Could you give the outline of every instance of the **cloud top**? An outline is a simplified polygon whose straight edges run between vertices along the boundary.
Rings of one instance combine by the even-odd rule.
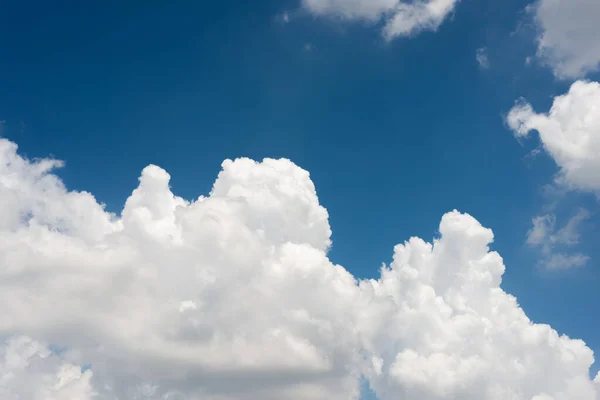
[[[0,138],[0,308],[5,311],[0,321],[0,335],[6,339],[0,349],[0,392],[3,398],[24,400],[93,398],[246,400],[294,398],[311,399],[358,399],[360,378],[365,375],[381,400],[404,398],[417,400],[454,398],[495,400],[570,399],[595,400],[597,392],[588,372],[594,356],[582,341],[561,336],[549,326],[531,323],[515,299],[500,288],[504,267],[501,257],[489,249],[494,234],[469,215],[454,211],[444,215],[439,227],[440,236],[429,243],[416,237],[394,248],[394,262],[382,269],[380,279],[360,281],[327,257],[331,234],[327,212],[320,204],[309,174],[288,160],[226,160],[210,194],[189,202],[170,192],[168,172],[156,166],[146,167],[120,215],[108,214],[90,193],[67,190],[52,170],[63,164],[52,159],[28,160],[19,155],[15,144]]]

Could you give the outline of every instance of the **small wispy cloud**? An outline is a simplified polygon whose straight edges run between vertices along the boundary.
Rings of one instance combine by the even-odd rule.
[[[580,240],[580,235],[579,230],[582,223],[591,217],[590,211],[582,208],[577,214],[570,218],[564,226],[559,229],[556,228],[556,218],[554,214],[549,214],[536,217],[533,220],[533,227],[528,231],[527,238],[527,244],[532,247],[540,249],[543,257],[540,262],[545,268],[550,270],[569,269],[585,265],[589,259],[587,255],[580,253],[574,253],[570,254],[560,250],[578,244]]]
[[[551,270],[563,270],[575,268],[584,266],[589,260],[589,256],[579,253],[569,255],[569,254],[560,253],[558,254],[553,254],[544,262],[546,269]]]
[[[487,52],[487,48],[485,47],[481,47],[483,48],[478,48],[476,51],[476,59],[479,65],[482,69],[489,69],[490,67],[490,63],[489,58]]]
[[[277,22],[278,22],[285,25],[289,23],[291,18],[290,14],[288,11],[284,11],[283,13],[277,14],[275,18]]]

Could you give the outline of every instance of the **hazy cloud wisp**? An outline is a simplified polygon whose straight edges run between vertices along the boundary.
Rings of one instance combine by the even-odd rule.
[[[543,257],[540,261],[541,265],[550,270],[568,269],[585,265],[589,259],[587,255],[580,253],[568,253],[561,250],[569,247],[578,244],[580,240],[579,227],[582,222],[590,218],[590,212],[584,209],[580,209],[578,213],[569,219],[565,225],[557,230],[556,227],[556,218],[554,214],[549,214],[533,218],[533,226],[529,231],[527,237],[527,242],[530,246],[540,248]]]

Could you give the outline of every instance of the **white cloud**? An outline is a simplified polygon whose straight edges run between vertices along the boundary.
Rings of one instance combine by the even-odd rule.
[[[533,246],[537,246],[542,245],[546,243],[551,242],[550,238],[555,229],[555,215],[550,215],[539,216],[533,219],[533,226],[528,233],[527,238],[527,243]]]
[[[593,357],[583,342],[560,336],[548,326],[532,323],[519,307],[515,298],[502,291],[499,286],[504,269],[501,257],[487,248],[494,235],[470,216],[453,212],[443,217],[439,230],[442,237],[431,244],[416,238],[396,247],[394,261],[389,268],[384,269],[380,280],[362,283],[364,301],[371,304],[370,314],[364,316],[373,330],[365,335],[375,360],[370,376],[372,385],[383,399],[533,399],[595,399],[596,394],[587,372]]]
[[[508,115],[507,120],[508,124],[518,137],[526,137],[532,129],[537,131],[544,148],[557,164],[560,169],[557,182],[569,188],[590,191],[600,195],[600,83],[596,82],[578,81],[573,83],[568,93],[555,98],[552,107],[548,113],[536,113],[530,104],[524,103],[515,106]]]
[[[12,337],[0,345],[0,397],[4,400],[74,400],[92,400],[94,393],[90,381],[93,373],[89,370],[83,371],[81,366],[69,364],[63,361],[46,346],[27,337]]]
[[[537,130],[543,148],[553,159],[559,168],[555,181],[556,185],[551,190],[578,190],[589,191],[600,196],[600,84],[596,82],[575,81],[567,94],[555,97],[552,107],[548,113],[536,113],[530,104],[523,102],[512,108],[506,121],[517,137],[527,137],[532,130]],[[564,247],[577,244],[579,240],[578,227],[582,221],[590,217],[589,211],[581,210],[562,228],[555,232],[555,215],[545,215],[534,218],[533,227],[528,234],[527,244],[541,249],[542,255],[540,262],[545,268],[554,270],[580,267],[586,264],[589,258],[586,254],[564,252]]]
[[[597,392],[588,372],[594,356],[582,341],[560,336],[547,325],[533,324],[510,296],[499,287],[504,269],[501,257],[487,248],[494,235],[469,215],[452,212],[444,216],[439,229],[441,236],[431,244],[417,238],[395,248],[394,262],[382,271],[381,279],[358,282],[344,269],[331,263],[325,254],[331,243],[327,211],[320,205],[309,174],[289,161],[265,159],[261,164],[247,159],[225,162],[209,196],[190,202],[174,195],[169,188],[169,175],[157,166],[147,166],[120,216],[107,214],[89,193],[69,192],[51,170],[61,165],[55,160],[29,161],[18,156],[15,144],[0,138],[0,310],[0,335],[25,343],[19,357],[5,357],[1,367],[1,389],[20,400],[38,400],[36,388],[56,388],[61,379],[79,392],[65,392],[65,400],[97,394],[96,399],[200,399],[204,400],[357,399],[360,375],[365,373],[381,400],[404,398],[415,400],[456,398],[486,400],[577,399],[594,400]],[[68,348],[58,355],[23,335]],[[79,365],[90,365],[92,369],[82,373]],[[16,348],[13,341],[3,348]]]
[[[566,224],[561,228],[556,231],[556,217],[552,214],[537,217],[533,219],[533,226],[528,233],[527,238],[527,243],[534,247],[540,247],[543,257],[540,263],[546,268],[551,270],[566,269],[583,266],[590,258],[582,253],[569,254],[562,252],[556,248],[571,246],[578,244],[580,239],[579,228],[580,224],[591,216],[587,210],[581,209],[577,214],[570,218]]]
[[[326,210],[319,205],[309,174],[287,161],[265,160],[261,165],[249,160],[226,161],[210,196],[191,203],[173,195],[168,188],[169,174],[154,165],[144,169],[139,185],[127,201],[120,220],[105,213],[88,193],[67,192],[50,170],[59,163],[47,160],[31,163],[15,155],[15,146],[4,140],[0,144],[0,217],[0,306],[4,311],[0,324],[0,332],[23,333],[78,350],[79,354],[72,362],[91,363],[98,380],[108,381],[117,393],[130,399],[127,390],[134,383],[152,382],[167,390],[184,387],[187,392],[208,398],[274,399],[279,398],[350,399],[357,390],[357,355],[351,301],[357,292],[352,275],[331,264],[324,254],[331,242]]]
[[[480,67],[484,69],[489,69],[490,65],[489,59],[487,53],[487,49],[484,47],[476,50],[476,59]]]
[[[533,227],[528,234],[528,243],[535,246],[541,245],[550,247],[558,244],[567,245],[573,245],[579,243],[580,235],[578,231],[580,224],[591,216],[588,210],[580,209],[576,215],[570,218],[564,226],[555,232],[556,219],[554,215],[550,214],[544,216],[536,217],[533,221]]]
[[[579,253],[572,254],[560,253],[555,254],[551,254],[547,259],[543,261],[547,269],[552,270],[570,269],[584,266],[589,260],[589,256]]]
[[[600,2],[596,0],[571,0],[567,1],[547,0],[538,0],[530,9],[534,14],[535,20],[539,30],[538,55],[548,64],[552,67],[555,75],[560,78],[579,78],[592,71],[597,70],[600,65],[600,25],[597,20],[600,13]]]
[[[417,33],[424,30],[431,30],[435,31],[453,10],[459,0],[420,0],[416,1],[396,0],[303,0],[304,7],[314,14],[323,16],[338,17],[349,20],[360,20],[375,24],[383,23],[382,31],[385,37],[389,39],[399,36],[405,36]]]

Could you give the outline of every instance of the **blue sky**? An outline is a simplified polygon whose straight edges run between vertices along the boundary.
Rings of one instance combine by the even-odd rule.
[[[560,333],[583,339],[594,352],[600,352],[600,321],[592,316],[600,300],[598,203],[593,193],[573,192],[557,196],[544,192],[558,170],[553,158],[540,149],[538,137],[517,140],[505,120],[515,101],[523,97],[539,112],[548,111],[555,96],[566,92],[574,79],[557,79],[550,68],[536,57],[536,29],[530,15],[524,11],[529,1],[461,1],[435,32],[429,30],[388,41],[382,38],[379,25],[315,16],[300,9],[297,1],[265,0],[249,2],[123,2],[81,3],[11,2],[0,9],[0,120],[4,120],[2,136],[18,144],[20,153],[30,158],[53,156],[67,162],[57,173],[70,189],[89,191],[111,211],[120,212],[144,166],[155,163],[170,173],[173,192],[189,200],[209,193],[223,160],[245,157],[256,159],[286,157],[310,172],[322,205],[328,209],[333,245],[328,257],[360,278],[377,278],[381,264],[391,262],[394,245],[415,236],[429,240],[436,235],[441,216],[454,209],[468,213],[495,232],[492,248],[500,253],[506,266],[502,289],[515,295],[531,320],[549,324]],[[561,226],[583,206],[593,214],[581,227],[580,243],[567,251],[586,253],[590,258],[585,267],[550,272],[538,266],[543,254],[525,243],[533,218],[551,208]],[[482,68],[475,56],[484,47],[490,66]],[[592,72],[585,76],[594,81],[600,74]]]

